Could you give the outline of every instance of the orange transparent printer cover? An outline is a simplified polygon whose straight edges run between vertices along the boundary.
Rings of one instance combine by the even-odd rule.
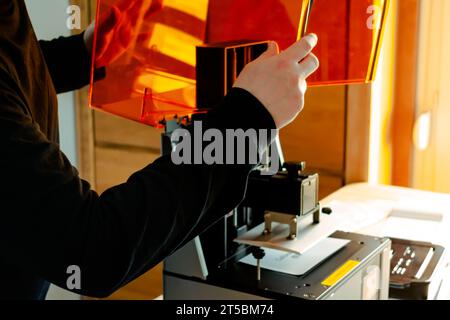
[[[96,27],[90,93],[90,105],[95,108],[156,127],[161,127],[161,120],[201,112],[196,109],[196,47],[201,45],[242,40],[257,41],[276,40],[282,50],[296,41],[306,32],[315,32],[319,38],[319,43],[314,52],[319,57],[321,64],[319,69],[307,82],[311,86],[370,82],[374,79],[377,59],[389,0],[188,0],[99,0],[96,21],[102,21],[101,28]],[[104,76],[94,80],[94,71],[104,67]],[[107,23],[113,20],[120,23]]]

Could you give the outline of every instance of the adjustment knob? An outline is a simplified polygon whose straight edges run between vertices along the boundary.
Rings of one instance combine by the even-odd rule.
[[[300,172],[304,171],[306,167],[306,162],[285,162],[283,166],[283,168],[287,170],[289,176],[293,178],[297,178],[298,177]]]

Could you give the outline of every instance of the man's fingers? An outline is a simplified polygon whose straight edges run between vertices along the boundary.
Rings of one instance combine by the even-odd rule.
[[[309,34],[294,44],[283,52],[283,56],[284,55],[289,59],[299,62],[309,55],[314,48],[317,44],[318,40],[317,36],[314,34]]]
[[[148,18],[155,13],[163,9],[163,0],[152,0],[151,6],[150,7],[146,13],[144,18]]]
[[[97,60],[101,59],[104,54],[113,41],[115,28],[121,17],[121,13],[117,7],[113,6],[108,14],[104,16],[100,17],[99,23],[99,29],[98,33],[102,35],[99,39],[97,46]]]
[[[279,49],[278,45],[275,41],[271,41],[268,45],[268,49],[258,58],[263,59],[265,59],[276,55],[279,53]]]
[[[133,1],[127,0],[120,0],[115,4],[119,9],[122,12],[129,10],[130,8],[131,7],[137,3],[135,2],[139,2],[142,3],[142,0],[137,0]]]
[[[299,64],[302,76],[306,79],[308,77],[317,70],[320,64],[318,58],[312,53],[311,53]]]
[[[117,1],[116,5],[122,12],[130,10],[134,7],[138,6],[139,7],[146,6],[148,9],[151,5],[153,0],[121,0]]]
[[[135,4],[127,10],[128,19],[130,20],[130,23],[137,25],[144,17],[146,13],[149,9],[151,4],[151,2],[143,2],[135,1],[137,2],[130,1]]]
[[[118,7],[114,6],[113,6],[107,14],[100,17],[99,24],[100,29],[102,33],[108,33],[112,31],[116,26],[120,20],[121,18],[121,13]]]

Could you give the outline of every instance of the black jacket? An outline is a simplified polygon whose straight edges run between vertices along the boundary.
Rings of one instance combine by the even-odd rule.
[[[169,157],[163,157],[131,176],[126,183],[112,188],[99,195],[83,180],[61,151],[58,144],[58,122],[56,93],[75,89],[87,84],[89,77],[89,57],[84,47],[82,36],[63,38],[49,42],[38,42],[32,29],[23,0],[0,1],[0,298],[19,299],[44,299],[49,281],[66,289],[67,266],[76,265],[81,268],[81,290],[75,291],[81,294],[99,297],[107,296],[159,263],[182,244],[194,237],[234,208],[244,197],[247,177],[253,166],[249,165],[230,166],[224,165],[174,165]],[[244,90],[234,89],[204,123],[204,127],[225,128],[256,128],[273,129],[275,125],[270,115],[257,99]]]

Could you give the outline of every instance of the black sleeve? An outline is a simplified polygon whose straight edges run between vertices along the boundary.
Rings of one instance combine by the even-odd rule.
[[[110,294],[161,261],[185,242],[229,212],[241,201],[244,195],[248,175],[254,165],[174,165],[170,157],[163,157],[130,177],[126,183],[114,187],[99,195],[91,189],[87,182],[83,181],[56,144],[49,142],[26,112],[26,105],[10,90],[0,90],[0,212],[0,255],[58,286],[66,287],[68,265],[78,265],[81,270],[81,290],[73,290],[84,295],[102,297]],[[271,129],[275,128],[272,117],[256,98],[243,89],[233,89],[217,109],[204,122],[204,127],[212,127],[220,130],[240,128]]]
[[[88,84],[89,84],[90,78],[91,58],[85,46],[83,38],[83,33],[68,37],[62,37],[49,41],[39,41],[40,46],[52,78],[57,93],[62,93],[78,89]]]

